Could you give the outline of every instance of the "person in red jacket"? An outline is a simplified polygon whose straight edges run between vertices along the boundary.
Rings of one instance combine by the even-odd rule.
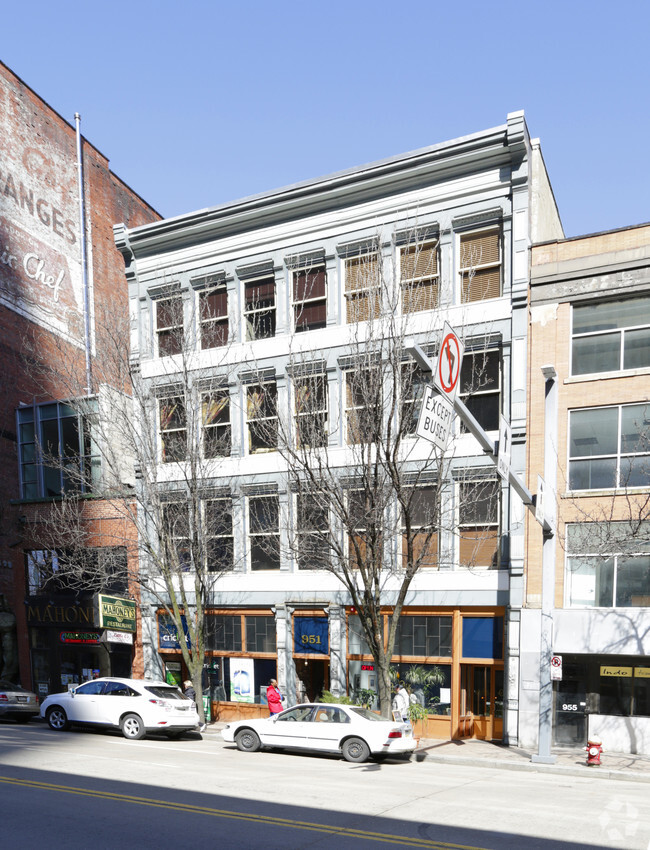
[[[282,696],[278,688],[277,680],[271,679],[266,691],[267,702],[269,709],[271,715],[276,714],[282,711]]]

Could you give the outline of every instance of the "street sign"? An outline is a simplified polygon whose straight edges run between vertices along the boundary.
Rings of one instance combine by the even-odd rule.
[[[500,418],[497,469],[498,473],[507,483],[509,480],[511,457],[512,433],[510,425],[501,414]]]
[[[454,402],[459,384],[464,347],[455,332],[446,321],[443,328],[442,342],[439,350],[433,377],[435,385],[443,396],[447,398],[450,403]]]
[[[562,681],[562,656],[557,655],[553,655],[551,659],[551,681]]]
[[[538,474],[538,483],[535,510],[535,517],[542,527],[546,528],[555,533],[555,492],[548,488],[543,478]]]
[[[442,451],[446,450],[452,429],[453,415],[453,407],[451,403],[430,386],[426,385],[416,431],[417,436],[424,438],[433,443]]]

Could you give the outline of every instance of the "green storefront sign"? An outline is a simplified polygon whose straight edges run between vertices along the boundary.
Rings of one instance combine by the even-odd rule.
[[[96,627],[125,631],[136,633],[136,603],[131,600],[96,593],[94,598],[95,620]]]

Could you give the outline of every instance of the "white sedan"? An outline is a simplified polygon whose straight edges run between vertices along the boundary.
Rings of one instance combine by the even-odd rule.
[[[240,751],[254,752],[263,747],[271,747],[341,753],[348,762],[364,762],[372,755],[376,760],[392,755],[411,753],[417,744],[409,724],[386,719],[362,707],[351,705],[325,703],[299,705],[267,718],[257,719],[246,719],[227,724],[222,731],[224,741],[236,744]]]
[[[194,701],[182,694],[178,688],[161,681],[106,677],[90,681],[62,693],[50,694],[41,704],[40,714],[54,731],[63,731],[74,725],[120,729],[125,738],[136,740],[148,733],[163,733],[174,739],[186,731],[199,729],[200,720]]]

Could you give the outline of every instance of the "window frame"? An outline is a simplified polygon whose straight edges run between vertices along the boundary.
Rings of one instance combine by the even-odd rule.
[[[227,346],[230,340],[229,317],[229,302],[227,285],[224,280],[198,291],[198,310],[200,347],[202,351]],[[225,313],[212,313],[209,309],[210,299],[220,295],[225,295]],[[224,332],[220,332],[218,328],[225,328]],[[215,339],[222,340],[214,343]]]
[[[410,243],[401,246],[399,251],[401,308],[403,314],[408,314],[438,309],[440,302],[440,244],[438,238],[432,238],[419,242]],[[413,271],[417,273],[420,262],[420,255],[431,248],[434,249],[432,253],[435,260],[435,270],[433,274],[414,274],[409,277],[405,277],[405,255],[412,253],[416,255],[413,264]],[[428,306],[417,306],[412,309],[405,309],[405,303],[408,301],[412,303],[420,301],[423,288],[428,283],[435,294],[429,298],[423,298]],[[409,294],[405,299],[405,292]]]
[[[316,373],[297,376],[293,378],[292,382],[296,448],[323,448],[327,446],[329,435],[329,388],[327,372],[316,372]],[[320,440],[315,445],[301,442],[301,422],[311,420],[314,416],[322,420],[319,429]],[[316,402],[322,398],[322,406],[311,407],[308,400],[304,404],[300,401],[301,395],[300,390],[311,382],[321,384],[317,392],[312,391],[309,398],[314,398]],[[315,428],[311,435],[318,436]]]
[[[591,407],[573,408],[568,411],[567,446],[567,457],[568,487],[570,492],[585,493],[601,490],[622,490],[639,488],[643,489],[650,486],[650,421],[646,418],[650,416],[650,402],[637,402],[617,405],[604,405]],[[580,455],[572,454],[573,443],[577,441],[578,437],[574,437],[574,425],[575,417],[582,413],[593,413],[597,411],[617,411],[616,453],[609,452],[597,454]],[[613,472],[614,476],[614,485],[593,487],[574,487],[575,481],[574,477],[576,465],[584,465],[599,461],[603,462],[614,460]],[[622,451],[625,437],[623,433],[623,411],[631,409],[637,407],[644,410],[644,422],[648,421],[648,430],[639,434],[645,434],[645,451],[640,451],[634,445],[629,452]],[[622,477],[623,473],[622,464],[625,459],[636,460],[645,457],[647,462],[647,469],[646,476],[649,480],[645,483],[631,484],[623,482]],[[582,437],[578,439],[585,440],[589,438]]]
[[[605,610],[615,608],[644,608],[650,606],[650,543],[642,542],[637,545],[627,542],[624,548],[630,551],[623,551],[623,545],[617,547],[612,540],[603,552],[592,551],[580,552],[571,552],[572,548],[581,548],[579,543],[571,540],[574,528],[580,535],[582,527],[591,523],[567,523],[564,572],[564,604],[565,608],[590,610],[600,608]],[[631,561],[645,560],[645,569],[648,575],[647,592],[640,595],[638,604],[620,604],[618,597],[620,574]],[[574,588],[575,579],[581,575],[579,566],[573,567],[574,563],[593,567],[594,573],[593,590],[594,602],[590,604],[583,599],[578,602],[573,602],[579,593],[585,594],[585,589]],[[610,594],[610,604],[600,604],[600,584],[604,581],[603,589]],[[621,522],[621,530],[624,535],[626,523]],[[609,573],[601,576],[601,568]]]
[[[459,298],[459,303],[464,304],[478,303],[503,296],[503,230],[501,225],[491,224],[487,226],[461,230],[457,234]],[[498,259],[483,263],[465,263],[463,243],[465,240],[469,241],[472,237],[477,238],[489,235],[494,232],[497,237],[497,249]],[[490,295],[479,297],[472,297],[472,288],[477,272],[488,272],[494,269],[498,269],[499,281],[499,291],[497,295]],[[473,270],[474,274],[466,285],[465,276]]]
[[[203,458],[212,459],[220,457],[229,457],[232,449],[232,431],[230,391],[228,387],[217,387],[201,390],[201,441]],[[218,418],[225,407],[227,414],[227,421],[218,420],[211,422],[207,422],[208,410],[208,405],[217,398],[226,403],[215,414]],[[207,451],[210,444],[218,448],[223,446],[223,451]],[[213,440],[213,434],[217,435]]]
[[[166,463],[183,462],[187,460],[188,454],[188,430],[187,401],[184,392],[180,391],[175,394],[170,393],[157,398],[158,433],[160,452],[160,459],[162,463]],[[182,424],[177,427],[168,427],[164,425],[163,416],[163,406],[175,400],[180,403],[182,419]],[[179,435],[185,433],[184,448],[180,456],[174,456],[166,457],[165,434],[174,434]],[[170,414],[169,422],[172,422],[173,410]]]
[[[292,311],[295,333],[302,333],[325,328],[327,324],[328,278],[326,264],[324,262],[304,267],[292,269],[291,276]],[[323,279],[323,294],[300,299],[296,297],[298,276],[304,275],[306,279],[305,286],[305,291],[308,295],[309,279],[311,275],[316,278],[322,273]],[[309,309],[322,304],[324,311],[324,319],[315,322],[313,327],[308,320],[300,319],[304,314],[305,306]]]
[[[278,493],[263,493],[247,496],[248,536],[248,559],[251,572],[263,572],[280,570],[281,566],[280,541],[280,506]],[[260,530],[254,530],[253,514],[251,509],[254,502],[262,503],[265,499],[269,503],[274,499],[277,516],[277,525],[272,529],[261,528]],[[262,551],[265,557],[259,560],[260,564],[272,560],[275,564],[276,560],[275,553],[270,554],[274,546],[269,545],[271,540],[275,540],[277,547],[277,566],[266,567],[253,565],[259,561],[254,560],[254,548],[259,547]],[[268,539],[266,544],[255,543],[264,538]]]
[[[93,436],[93,419],[98,413],[98,398],[83,399],[83,405],[89,408],[87,412],[76,410],[72,402],[55,400],[17,408],[16,419],[18,450],[19,482],[21,499],[59,498],[68,492],[93,493],[93,482],[101,472],[101,456],[96,447],[96,440]],[[47,439],[43,430],[45,423],[56,422],[56,432],[57,450],[51,454],[57,465],[45,463],[49,452],[43,450]],[[73,423],[79,449],[77,453],[62,453],[68,446],[69,435],[63,424],[69,421]],[[71,482],[65,468],[78,463],[78,472],[74,473]],[[58,479],[58,489],[49,492],[56,476]],[[51,409],[56,415],[48,415]]]
[[[438,523],[435,531],[431,530],[432,523],[419,523],[411,522],[411,532],[414,549],[418,544],[418,538],[422,533],[419,529],[426,528],[430,529],[423,534],[429,537],[427,545],[427,552],[424,558],[421,558],[421,552],[415,555],[415,560],[418,565],[418,569],[424,568],[429,569],[439,569],[440,545],[440,528]],[[422,482],[411,489],[415,491],[433,491],[434,507],[433,517],[440,518],[440,488],[436,483]],[[402,555],[404,568],[406,568],[406,549],[407,545],[405,523],[402,515],[401,537],[402,545]],[[414,493],[411,499],[411,514],[413,520],[413,499],[417,498]],[[433,556],[434,562],[429,561]]]
[[[370,321],[378,319],[381,314],[381,256],[378,247],[352,255],[344,257],[344,282],[345,324],[353,324],[364,321]],[[360,282],[357,286],[356,275],[352,277],[351,268],[368,267],[359,274]],[[353,310],[352,305],[363,301],[367,304],[362,316],[358,306]],[[377,278],[373,284],[372,277]]]
[[[498,431],[503,402],[502,395],[503,373],[503,362],[502,351],[499,346],[490,346],[483,349],[470,350],[465,352],[461,368],[459,396],[483,428],[487,431]],[[497,386],[495,387],[489,384],[481,386],[474,390],[466,391],[464,387],[464,377],[462,373],[462,367],[472,358],[483,358],[485,375],[489,376],[489,369],[487,362],[492,354],[497,360]],[[492,423],[493,427],[488,428],[478,415],[479,411],[472,409],[472,400],[478,401],[482,398],[490,398],[497,397],[497,407],[496,422]],[[461,421],[461,433],[467,433],[467,429]],[[474,369],[472,369],[472,377],[474,374]]]
[[[360,381],[363,388],[362,375],[369,375],[369,381],[364,384],[372,386],[374,382],[381,380],[380,366],[363,365],[359,367],[352,366],[343,370],[344,384],[343,390],[345,395],[345,440],[348,445],[364,445],[377,441],[373,438],[382,433],[383,421],[377,422],[377,417],[372,418],[371,422],[376,422],[375,426],[368,429],[372,439],[357,439],[362,429],[364,421],[364,412],[367,420],[370,416],[370,409],[368,403],[359,404],[350,402],[355,402],[355,387],[351,384],[355,377]],[[383,418],[383,398],[365,400],[372,402],[379,401],[378,416]],[[354,417],[356,424],[353,429],[351,421]]]
[[[646,365],[625,367],[626,346],[626,337],[631,333],[646,330],[650,337],[650,322],[629,325],[621,324],[599,330],[576,332],[575,325],[576,311],[592,309],[596,310],[611,311],[612,305],[643,303],[647,305],[650,300],[647,295],[635,298],[621,298],[614,300],[591,302],[580,302],[571,304],[571,342],[570,373],[572,377],[581,377],[586,375],[631,371],[650,367],[650,361]],[[618,365],[611,369],[593,369],[582,371],[576,371],[576,341],[592,339],[597,340],[604,337],[611,337],[619,335],[618,356]]]
[[[243,299],[244,341],[248,342],[275,337],[277,322],[277,286],[275,277],[271,272],[264,275],[243,279]],[[249,299],[248,294],[249,289],[256,289],[268,284],[272,285],[272,294],[271,304],[265,304],[263,299],[258,296],[259,300]],[[270,332],[258,333],[261,324],[259,319],[266,315],[269,319]]]
[[[182,353],[185,342],[184,313],[184,299],[181,292],[175,292],[152,300],[154,307],[154,332],[156,340],[156,352],[158,357],[174,356]],[[179,305],[180,316],[173,316],[176,307],[172,306],[169,311],[170,317],[177,320],[164,326],[160,322],[162,309],[167,305]],[[168,350],[161,340],[168,339],[172,341]]]
[[[470,475],[457,482],[458,518],[457,524],[458,554],[458,565],[460,569],[478,569],[497,570],[501,569],[500,559],[501,553],[501,507],[502,491],[500,479],[495,477],[473,477]],[[483,501],[490,513],[490,506],[494,503],[494,513],[483,518],[471,518],[464,515],[464,511],[477,510]],[[490,551],[492,537],[494,537],[494,552],[489,563],[477,563],[477,552],[479,559],[483,550],[489,545]],[[477,487],[479,492],[479,498],[471,494],[469,499],[463,499],[463,489],[468,487]],[[493,488],[493,494],[488,493],[487,499],[480,499],[480,493],[487,487]],[[465,558],[462,551],[471,545],[471,558]],[[473,536],[474,529],[478,532],[477,536]],[[483,531],[483,537],[479,536]]]
[[[246,401],[246,406],[247,452],[250,455],[276,451],[278,446],[278,432],[279,422],[277,388],[277,378],[263,378],[256,382],[245,385]],[[273,386],[273,413],[269,415],[251,417],[251,411],[254,405],[251,401],[251,394],[257,389],[261,389],[264,397],[258,409],[263,410],[265,406],[266,394],[265,387]],[[272,424],[262,426],[262,428],[271,428],[270,437],[275,433],[275,439],[272,445],[263,445],[253,449],[253,433],[256,423],[272,423],[275,422],[275,428]]]
[[[231,495],[219,495],[203,499],[202,508],[207,540],[206,551],[206,569],[209,574],[217,573],[232,572],[234,568],[234,531],[233,508],[233,499]],[[211,557],[212,541],[220,541],[219,550],[223,546],[225,541],[226,550],[230,552],[228,565],[221,565],[216,569],[211,568],[212,555]],[[224,509],[220,512],[215,523],[210,521],[209,512],[209,505],[216,502],[224,503]],[[229,516],[229,524],[225,531],[221,530],[219,524],[225,516]],[[213,532],[215,525],[220,533]]]
[[[295,560],[300,571],[306,570],[323,569],[323,566],[303,566],[303,561],[312,551],[323,550],[318,556],[321,561],[327,559],[327,554],[330,550],[328,544],[322,538],[331,534],[331,519],[329,509],[320,505],[313,511],[305,512],[301,510],[301,499],[315,499],[319,496],[307,491],[295,493],[295,513],[296,521],[295,525],[296,553]],[[309,519],[319,513],[323,514],[326,522],[318,528],[315,524],[309,525]],[[307,552],[303,553],[301,543],[303,539],[307,540],[311,539],[314,541],[307,545]]]

